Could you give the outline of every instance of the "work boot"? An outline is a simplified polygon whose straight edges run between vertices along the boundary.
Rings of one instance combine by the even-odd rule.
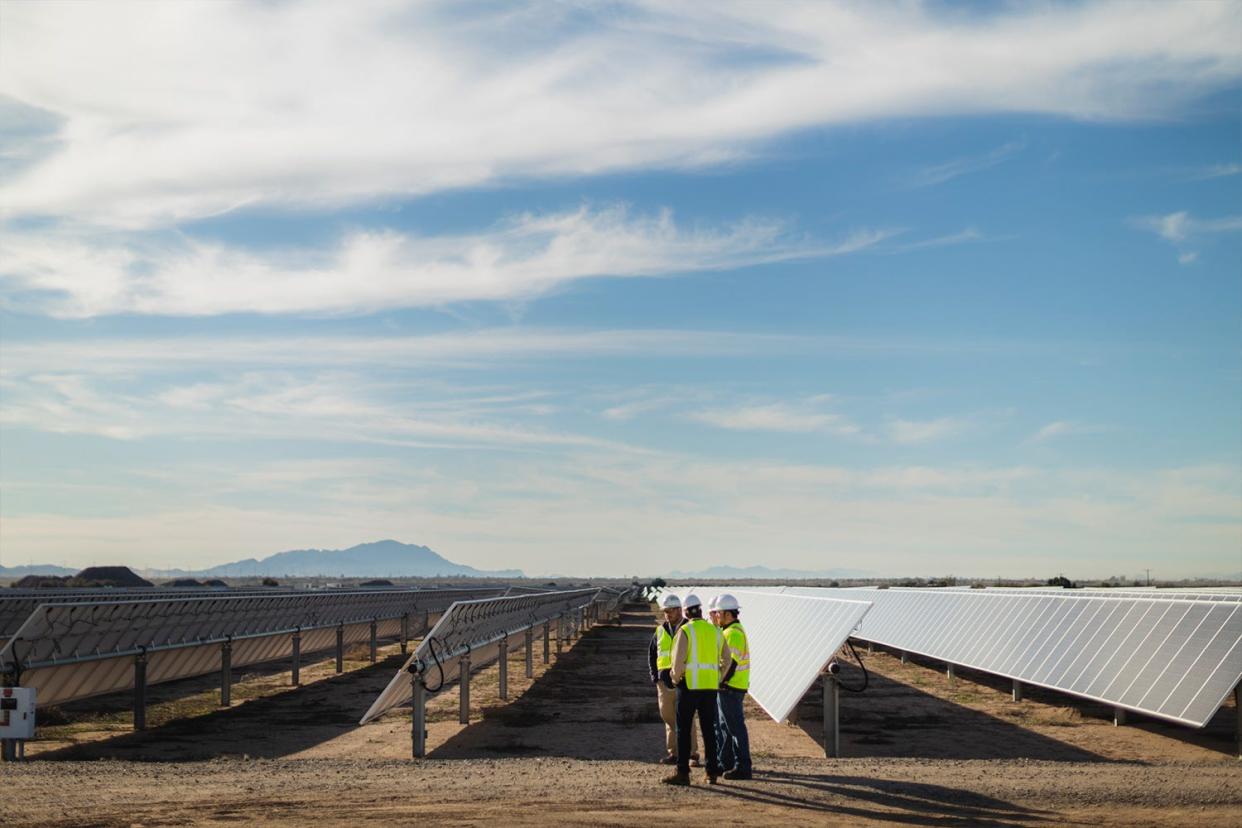
[[[690,766],[696,768],[701,767],[700,756],[696,753],[692,753],[690,759]]]
[[[675,754],[668,754],[658,761],[663,765],[677,765],[677,758]]]
[[[724,778],[728,780],[748,780],[752,779],[752,773],[749,771],[745,771],[738,769],[733,769],[723,773]]]
[[[660,780],[663,784],[681,786],[689,786],[690,782],[689,773],[684,774],[680,772],[676,772]]]
[[[712,785],[718,785],[718,774],[715,774],[709,771],[705,775],[706,780],[707,784]]]

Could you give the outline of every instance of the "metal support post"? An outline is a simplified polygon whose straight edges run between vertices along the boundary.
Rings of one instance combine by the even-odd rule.
[[[344,639],[344,629],[343,624],[337,627],[336,632],[335,669],[337,674],[343,673]]]
[[[369,652],[369,659],[372,664],[376,663],[377,659],[377,623],[374,618],[370,623]]]
[[[506,634],[499,642],[499,697],[503,700],[508,700],[508,639]]]
[[[405,613],[401,619],[400,645],[402,655],[408,654],[409,624],[409,614]]]
[[[301,640],[300,627],[292,635],[292,671],[291,680],[292,686],[296,687],[300,686],[301,646]]]
[[[1122,726],[1127,724],[1127,712],[1124,708],[1116,707],[1114,709],[1114,726]]]
[[[133,726],[134,731],[145,731],[146,723],[147,682],[146,677],[147,659],[145,650],[135,657],[134,668]]]
[[[423,636],[431,630],[430,614],[430,610],[425,610],[423,616]]]
[[[874,643],[869,641],[867,643],[867,651],[869,655],[874,654]]]
[[[231,654],[232,650],[231,639],[226,639],[221,646],[221,696],[220,703],[222,707],[226,707],[230,706],[231,700],[231,683],[232,679],[231,670]]]
[[[550,632],[551,626],[550,621],[546,621],[543,625],[542,639],[543,643],[543,663],[546,664],[550,662]]]
[[[1019,702],[1023,700],[1023,683],[1015,678],[1012,685],[1012,697],[1014,702]]]
[[[533,678],[533,628],[528,628],[525,632],[525,675],[528,679]]]
[[[906,651],[902,651],[900,655],[900,661],[903,665],[909,663],[909,656]]]
[[[836,678],[828,673],[824,673],[821,678],[823,690],[823,741],[826,758],[836,758],[840,756],[839,701],[839,693]]]
[[[425,754],[427,733],[426,728],[426,691],[420,675],[412,672],[411,676],[412,696],[412,754],[414,758],[422,758]]]
[[[1237,752],[1238,758],[1242,759],[1242,683],[1239,683],[1234,690],[1235,714],[1235,732]]]
[[[948,686],[951,688],[955,687],[956,683],[956,669],[954,663],[947,663],[946,674]]]
[[[469,724],[469,700],[470,668],[470,657],[468,653],[461,656],[459,663],[460,673],[460,677],[459,722],[464,725]]]
[[[557,633],[556,650],[558,658],[563,654],[563,640],[565,636],[565,623],[563,617],[557,619]]]

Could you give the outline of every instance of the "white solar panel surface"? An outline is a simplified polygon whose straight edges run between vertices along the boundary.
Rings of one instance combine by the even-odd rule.
[[[992,590],[958,590],[876,589],[865,593],[875,606],[860,626],[857,638],[1099,701],[1122,708],[1202,728],[1242,678],[1242,601],[1200,600],[1174,596],[1084,594],[1078,591],[1037,592]],[[788,594],[859,598],[860,591],[789,586]]]
[[[778,590],[701,586],[672,590],[681,597],[693,591],[707,605],[713,597],[727,592],[738,599],[740,607],[739,619],[746,632],[751,658],[750,695],[776,721],[784,721],[845,641],[853,632],[872,606],[868,601],[783,594]]]
[[[454,603],[444,614],[360,720],[362,725],[393,708],[409,702],[413,695],[409,667],[416,662],[427,666],[427,680],[437,691],[452,684],[458,677],[459,663],[463,655],[469,654],[471,668],[486,664],[498,658],[500,640],[549,621],[564,617],[592,603],[599,589],[585,589],[499,597]]]

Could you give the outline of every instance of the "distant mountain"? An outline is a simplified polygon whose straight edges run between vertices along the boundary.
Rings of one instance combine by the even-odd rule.
[[[675,571],[670,573],[668,577],[683,580],[692,578],[715,579],[786,579],[863,578],[874,577],[876,573],[865,570],[843,569],[833,569],[817,571],[811,571],[788,569],[775,569],[760,565],[745,567],[720,565],[692,572]]]
[[[216,577],[308,576],[391,577],[427,577],[460,576],[523,578],[520,570],[486,571],[449,561],[427,547],[402,543],[392,539],[357,545],[343,550],[308,549],[282,552],[262,559],[247,559],[192,572],[174,571],[163,573],[170,577],[189,575]]]
[[[28,575],[41,575],[70,576],[76,574],[77,570],[49,564],[40,564],[36,565],[30,565],[10,567],[0,566],[0,578],[18,578]]]

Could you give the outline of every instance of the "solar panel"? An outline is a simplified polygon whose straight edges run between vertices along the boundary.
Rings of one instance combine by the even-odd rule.
[[[434,673],[433,683],[439,680],[438,690],[448,686],[457,678],[459,663],[464,656],[468,656],[471,669],[498,659],[499,642],[509,636],[552,620],[563,618],[591,604],[599,589],[584,589],[500,597],[456,602],[447,610],[359,721],[363,725],[393,708],[409,702],[413,695],[409,668],[419,669],[425,674]]]
[[[1218,595],[1208,600],[1168,594],[1022,590],[955,590],[873,589],[864,593],[875,604],[856,634],[862,640],[1095,700],[1124,709],[1202,728],[1242,678],[1242,602]],[[862,591],[789,586],[787,594],[859,598]]]
[[[738,599],[740,607],[739,618],[746,632],[751,659],[750,696],[777,722],[785,720],[870,609],[870,601],[784,594],[776,590],[701,586],[670,589],[681,598],[693,591],[706,605],[716,596],[727,592]]]
[[[292,633],[299,632],[300,652],[310,654],[336,646],[339,627],[345,644],[369,640],[372,621],[380,638],[400,636],[405,616],[422,625],[425,614],[443,612],[454,600],[494,594],[497,588],[458,590],[375,590],[271,595],[197,594],[190,598],[53,603],[39,606],[0,652],[0,671],[17,675],[19,686],[36,687],[40,704],[53,704],[134,687],[134,657],[145,656],[148,684],[203,674],[222,667],[222,643],[229,642],[231,664],[238,667],[292,656]]]

